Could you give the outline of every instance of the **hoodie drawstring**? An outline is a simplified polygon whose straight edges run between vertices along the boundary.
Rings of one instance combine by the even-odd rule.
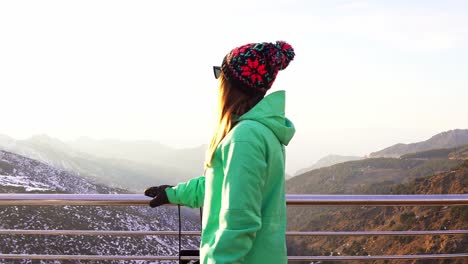
[[[178,250],[179,254],[178,255],[178,263],[181,263],[181,211],[180,204],[178,204],[178,212],[179,228],[179,233]]]

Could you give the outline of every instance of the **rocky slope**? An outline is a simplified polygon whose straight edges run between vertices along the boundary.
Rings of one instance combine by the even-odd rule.
[[[163,207],[155,209],[147,207],[87,206],[0,206],[0,229],[46,229],[109,230],[178,230],[176,209],[172,207]],[[4,254],[87,254],[103,255],[107,254],[126,255],[176,255],[178,246],[177,237],[157,236],[82,236],[8,235],[0,235],[0,252]],[[4,151],[0,151],[0,193],[78,193],[82,194],[105,193],[127,193],[124,189],[113,188],[95,183],[76,174],[52,167],[44,163]],[[199,223],[198,218],[192,211],[184,210],[183,230],[199,230]],[[185,248],[197,248],[199,243],[198,237],[187,237],[182,241]],[[1,263],[39,263],[30,261],[22,261],[0,260]],[[116,262],[117,263],[156,263],[141,261]],[[82,261],[62,261],[59,263],[87,263]],[[90,263],[114,263],[112,262],[95,262]]]
[[[466,229],[468,221],[468,208],[460,206],[404,207],[375,207],[363,206],[352,208],[322,208],[321,210],[292,208],[288,210],[288,221],[290,230],[301,231],[365,231],[431,230],[447,230]],[[390,255],[461,253],[468,251],[468,237],[460,235],[455,236],[440,235],[438,236],[385,236],[341,237],[294,237],[288,239],[288,254],[295,255]],[[468,161],[459,167],[447,172],[442,172],[430,177],[421,178],[406,184],[392,186],[391,192],[395,194],[447,194],[468,193]],[[452,260],[448,261],[438,260],[420,262],[414,261],[394,261],[390,263],[466,263],[461,260]]]

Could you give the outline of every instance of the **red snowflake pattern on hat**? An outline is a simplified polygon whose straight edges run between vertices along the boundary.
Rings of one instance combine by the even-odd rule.
[[[260,66],[257,58],[253,61],[250,59],[248,59],[248,65],[246,66],[241,66],[242,70],[241,76],[250,76],[252,82],[254,83],[258,81],[263,81],[263,80],[262,76],[267,73],[266,68],[265,70],[266,65],[264,64],[260,64]]]

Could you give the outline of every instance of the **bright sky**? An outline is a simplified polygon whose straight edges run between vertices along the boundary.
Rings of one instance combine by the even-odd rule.
[[[64,140],[72,140],[82,136],[129,140],[150,139],[176,147],[189,147],[207,143],[212,134],[218,82],[212,75],[212,65],[218,65],[229,49],[251,42],[286,40],[296,49],[296,58],[285,71],[280,72],[272,91],[283,89],[287,91],[287,115],[296,124],[297,134],[289,146],[287,169],[289,173],[308,166],[326,154],[364,155],[399,142],[406,143],[424,140],[437,133],[454,128],[468,128],[468,1],[329,1],[296,0],[186,1],[67,1],[0,1],[0,133],[19,139],[42,133]]]

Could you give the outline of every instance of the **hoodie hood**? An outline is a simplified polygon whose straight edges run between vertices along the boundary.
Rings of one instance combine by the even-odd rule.
[[[265,97],[259,102],[250,110],[246,113],[238,118],[238,121],[247,120],[253,120],[261,123],[269,128],[276,136],[282,144],[287,145],[295,134],[295,128],[293,124],[289,119],[285,117],[285,92],[286,91],[282,90],[271,93]]]

